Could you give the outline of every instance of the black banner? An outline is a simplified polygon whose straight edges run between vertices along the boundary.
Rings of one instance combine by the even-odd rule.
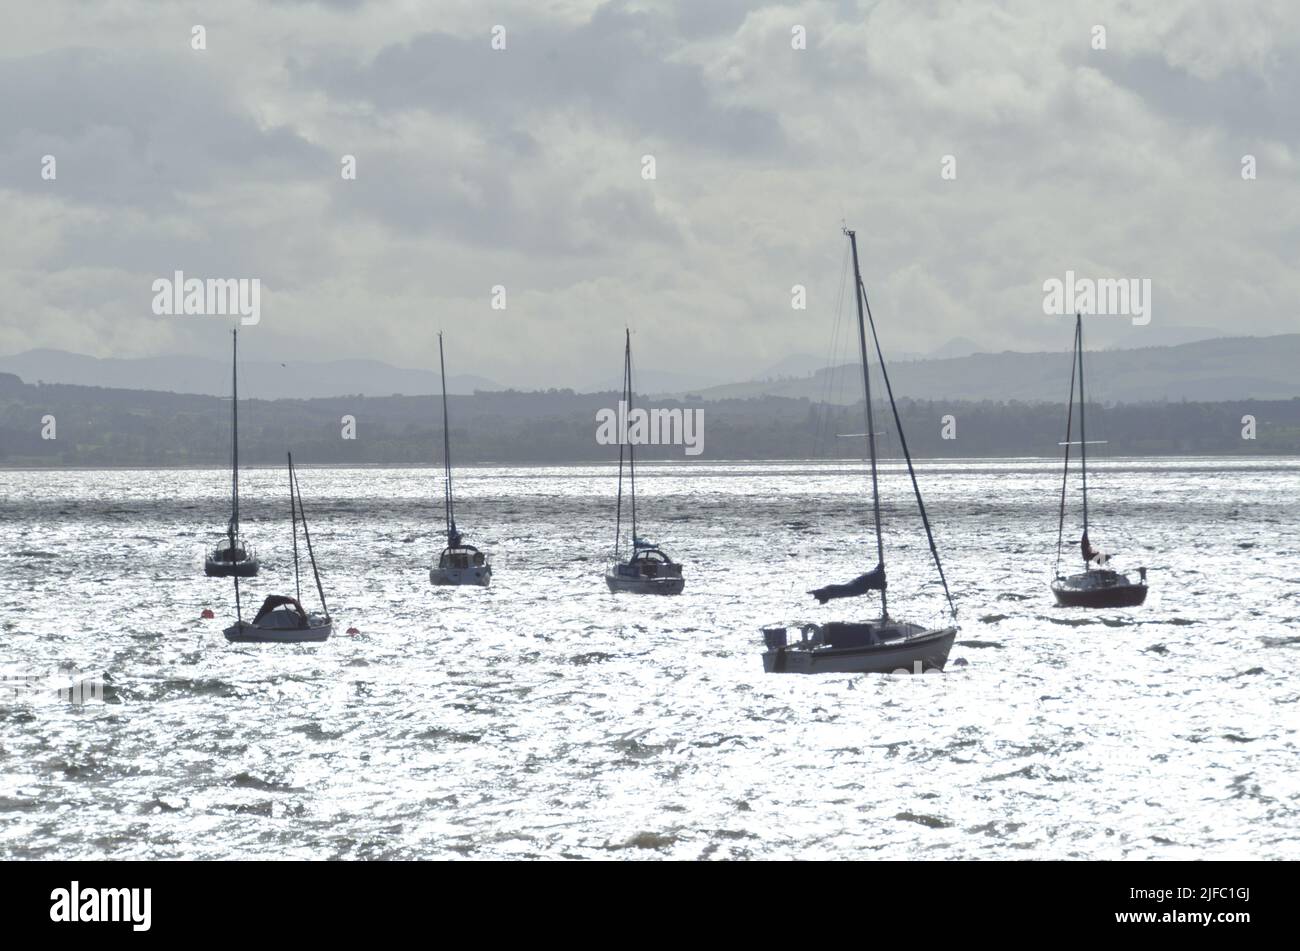
[[[305,863],[299,862],[163,863],[93,862],[7,863],[2,869],[4,920],[24,933],[33,929],[51,934],[225,938],[261,941],[274,936],[335,939],[376,934],[376,929],[427,927],[436,920],[489,924],[497,938],[507,932],[555,934],[560,915],[574,931],[594,938],[593,928],[683,928],[738,937],[877,924],[928,939],[941,934],[989,939],[1026,933],[1075,937],[1139,935],[1148,938],[1231,940],[1248,936],[1256,925],[1281,923],[1277,903],[1287,865],[1256,863],[762,863],[742,864],[632,863]]]

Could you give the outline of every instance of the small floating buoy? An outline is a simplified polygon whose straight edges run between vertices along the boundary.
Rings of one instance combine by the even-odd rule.
[[[349,627],[346,632],[349,635],[357,635],[361,632],[355,627]]]
[[[211,609],[205,608],[201,613],[201,619],[212,619],[215,617],[214,613]]]

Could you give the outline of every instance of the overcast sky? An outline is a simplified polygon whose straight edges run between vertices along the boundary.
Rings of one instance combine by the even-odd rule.
[[[1077,274],[1151,279],[1152,324],[1108,320],[1095,339],[1134,347],[1181,327],[1222,335],[1297,332],[1300,295],[1300,4],[1289,2],[810,2],[787,4],[579,0],[224,2],[0,2],[0,355],[46,346],[106,357],[221,352],[222,319],[154,316],[151,283],[160,276],[261,278],[261,320],[245,340],[312,359],[371,357],[410,367],[437,366],[436,330],[445,329],[457,371],[522,385],[569,385],[619,377],[622,327],[633,327],[639,367],[742,380],[794,353],[823,354],[835,319],[844,249],[841,219],[858,229],[865,278],[887,351],[926,353],[959,336],[990,349],[1067,349],[1070,330],[1042,310],[1044,280]],[[791,285],[808,286],[808,310],[791,310]],[[1242,180],[1242,156],[1255,155],[1257,180]],[[506,310],[491,309],[492,286],[506,286]],[[356,181],[339,174],[345,154],[356,156]],[[206,50],[192,50],[193,25],[206,27]],[[41,178],[44,155],[56,157],[57,179]],[[943,156],[955,156],[956,180],[941,178]],[[506,50],[492,49],[493,26],[505,26]],[[806,50],[791,49],[794,26],[806,29]],[[654,155],[656,179],[643,179],[642,155]],[[1093,49],[1095,25],[1105,26],[1106,50]]]

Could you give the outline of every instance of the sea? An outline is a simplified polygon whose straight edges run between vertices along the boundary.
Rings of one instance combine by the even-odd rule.
[[[456,471],[456,519],[467,540],[492,555],[490,588],[433,588],[428,573],[445,542],[440,469],[299,467],[298,479],[334,636],[321,645],[232,645],[221,635],[236,613],[233,581],[203,577],[203,553],[221,540],[230,507],[227,470],[0,471],[0,858],[83,859],[1069,859],[1300,858],[1300,459],[1108,458],[1089,467],[1090,539],[1121,569],[1147,568],[1151,594],[1141,608],[1096,611],[1056,607],[1048,586],[1056,569],[1062,479],[1058,461],[1045,459],[927,460],[916,471],[961,626],[946,671],[918,675],[764,674],[763,624],[868,619],[880,611],[876,595],[816,605],[808,589],[849,579],[875,565],[868,476],[860,462],[655,463],[638,467],[637,530],[685,564],[686,591],[676,598],[609,594],[602,576],[614,548],[617,466],[469,467]],[[880,473],[890,615],[941,624],[947,608],[904,465],[888,460]],[[263,561],[262,575],[240,584],[244,616],[268,593],[295,594],[287,472],[270,467],[241,474],[244,533]],[[1060,570],[1080,570],[1081,499],[1070,484]],[[309,562],[298,575],[306,607],[321,607]]]

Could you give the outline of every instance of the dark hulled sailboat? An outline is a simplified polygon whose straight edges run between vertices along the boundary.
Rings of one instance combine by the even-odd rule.
[[[246,643],[293,643],[326,641],[332,632],[332,622],[325,601],[325,597],[313,550],[291,453],[288,457],[296,596],[268,595],[251,622],[243,621],[239,577],[235,575],[237,622],[223,632],[228,641]],[[302,606],[299,555],[297,540],[299,520],[300,522],[321,605],[321,614],[309,612]]]
[[[1128,576],[1107,567],[1109,556],[1093,547],[1088,535],[1089,523],[1087,464],[1082,328],[1081,313],[1076,315],[1070,394],[1067,412],[1067,422],[1055,576],[1051,588],[1058,604],[1063,606],[1104,608],[1137,606],[1143,604],[1147,595],[1146,568],[1138,568],[1140,580],[1134,583]],[[1081,573],[1062,577],[1060,570],[1068,479],[1076,373],[1078,384],[1080,466],[1082,479],[1083,533],[1079,543],[1086,569]]]
[[[616,532],[613,561],[607,568],[605,578],[609,590],[614,593],[638,593],[672,595],[681,593],[684,588],[682,565],[676,562],[660,547],[639,537],[637,530],[635,447],[624,432],[620,439],[619,476],[616,512]],[[625,419],[631,415],[633,396],[630,331],[626,329],[623,387],[622,397],[625,409],[619,417]],[[625,559],[622,546],[623,478],[625,455],[629,477],[630,518],[631,525],[630,545]]]
[[[912,463],[860,273],[855,232],[845,229],[852,252],[872,489],[872,510],[876,542],[877,566],[848,583],[827,585],[810,592],[822,605],[833,599],[859,596],[878,590],[881,599],[879,620],[798,624],[801,640],[790,644],[788,627],[768,627],[763,629],[766,648],[763,659],[766,672],[821,673],[915,673],[944,669],[957,631],[956,610],[945,578]],[[920,513],[953,623],[934,627],[892,618],[887,609],[887,585],[878,484],[875,432],[866,333],[868,324]]]
[[[231,512],[228,522],[225,547],[219,545],[205,558],[205,575],[212,577],[253,577],[259,573],[259,562],[239,534],[238,394],[237,377],[237,328],[232,333],[232,485]]]
[[[447,544],[440,555],[438,564],[430,569],[430,580],[433,585],[448,586],[470,585],[486,587],[490,584],[492,569],[488,556],[473,546],[464,543],[462,534],[457,528],[455,520],[451,462],[445,367],[442,334],[438,333],[444,424],[444,502]]]

